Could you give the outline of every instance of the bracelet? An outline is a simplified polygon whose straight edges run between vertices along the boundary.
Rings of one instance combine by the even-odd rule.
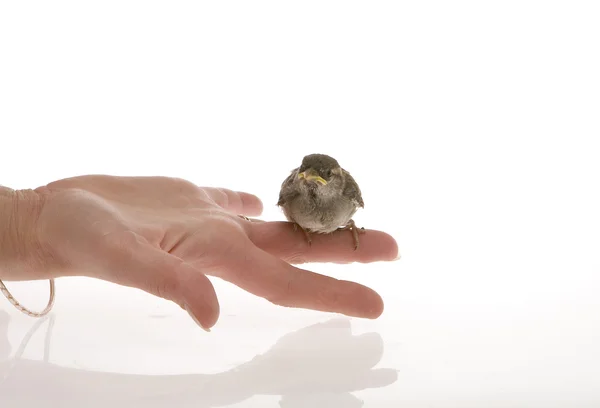
[[[43,311],[39,312],[35,312],[28,309],[21,305],[14,297],[7,288],[4,283],[0,279],[0,291],[4,294],[11,304],[12,304],[20,311],[29,316],[34,317],[41,317],[49,313],[52,308],[54,304],[55,296],[55,286],[54,279],[49,279],[50,289],[50,294],[48,303],[46,307]]]

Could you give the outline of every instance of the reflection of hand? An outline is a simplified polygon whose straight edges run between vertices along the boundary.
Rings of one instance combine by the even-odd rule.
[[[373,333],[359,336],[352,336],[348,321],[333,320],[327,323],[314,325],[287,335],[280,339],[271,350],[232,370],[216,374],[156,375],[135,375],[86,371],[81,369],[67,368],[41,361],[21,360],[10,370],[11,362],[7,364],[0,363],[0,377],[3,372],[9,374],[5,381],[0,381],[0,406],[47,406],[49,394],[57,407],[70,408],[85,406],[89,408],[113,406],[142,406],[146,408],[179,407],[215,407],[235,404],[257,395],[282,395],[280,403],[282,408],[333,406],[337,408],[352,408],[362,406],[362,402],[350,393],[364,389],[385,387],[397,381],[396,369],[372,369],[379,361],[382,354],[383,343],[379,335]],[[27,392],[27,390],[41,390],[44,392]],[[31,338],[32,330],[25,338]],[[47,337],[47,349],[51,340]]]
[[[0,359],[2,360],[7,359],[11,352],[11,346],[9,342],[8,335],[8,330],[9,316],[5,311],[0,310]]]
[[[266,353],[254,359],[248,366],[248,375],[258,379],[263,378],[265,373],[276,372],[286,373],[255,387],[263,390],[259,393],[284,395],[297,393],[340,392],[350,392],[366,388],[387,386],[397,380],[397,372],[391,369],[372,369],[381,359],[384,347],[382,338],[377,333],[369,333],[357,336],[352,335],[349,321],[342,319],[336,319],[323,323],[314,325],[285,335]]]
[[[349,393],[336,393],[320,392],[322,393],[310,394],[296,394],[285,396],[281,399],[279,404],[281,408],[323,408],[327,407],[344,408],[361,408],[364,404],[362,400]]]
[[[31,225],[34,214],[38,217],[32,229],[36,231],[33,248],[43,261],[27,272],[23,267],[34,263],[23,262],[17,275],[5,277],[9,279],[36,279],[81,274],[139,288],[153,294],[173,301],[189,311],[204,328],[213,327],[219,315],[219,305],[213,286],[205,275],[217,276],[278,305],[334,312],[361,317],[376,318],[382,313],[382,300],[374,291],[356,283],[338,280],[291,266],[288,262],[369,262],[395,259],[398,250],[395,240],[383,232],[371,231],[362,238],[360,249],[356,252],[348,242],[351,237],[343,233],[315,237],[312,247],[308,247],[301,232],[295,231],[287,222],[253,222],[240,218],[237,214],[253,216],[262,213],[262,203],[254,195],[213,188],[200,188],[184,180],[158,177],[83,176],[57,181],[22,196],[29,197],[28,206],[17,206],[23,210],[17,214],[25,225]]]

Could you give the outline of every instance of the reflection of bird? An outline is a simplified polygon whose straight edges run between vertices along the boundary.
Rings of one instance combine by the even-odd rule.
[[[359,245],[358,232],[364,232],[364,227],[358,230],[352,218],[358,208],[364,208],[364,204],[359,186],[349,172],[342,168],[334,158],[323,154],[311,154],[304,157],[300,166],[292,171],[282,184],[277,205],[281,207],[287,219],[302,229],[310,246],[311,242],[309,233],[330,233],[337,230],[351,230],[353,235],[355,251]]]
[[[351,393],[362,390],[386,387],[398,381],[398,370],[386,368],[375,368],[381,361],[385,344],[379,333],[352,334],[350,320],[343,318],[323,322],[286,334],[262,354],[245,363],[224,372],[209,374],[149,375],[94,371],[62,366],[48,360],[51,330],[49,324],[45,342],[46,349],[44,361],[20,357],[29,341],[46,318],[37,321],[25,336],[14,358],[0,362],[0,406],[18,407],[52,405],[67,408],[104,408],[108,406],[142,406],[146,408],[185,407],[205,408],[230,406],[260,395],[281,396],[280,406],[284,408],[315,407],[358,408],[363,403]],[[8,333],[8,317],[4,322],[0,311],[0,341],[3,333]],[[67,341],[66,346],[73,339],[66,337],[60,340]],[[28,392],[37,389],[48,392]],[[201,355],[207,352],[200,350]]]

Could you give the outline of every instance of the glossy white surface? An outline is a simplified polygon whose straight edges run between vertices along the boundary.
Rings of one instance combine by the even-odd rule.
[[[222,318],[210,334],[201,330],[178,308],[139,292],[91,281],[60,280],[56,308],[47,320],[33,320],[7,307],[0,313],[2,372],[0,399],[3,407],[78,406],[222,406],[245,407],[280,406],[321,407],[387,406],[450,407],[459,406],[595,407],[600,401],[598,389],[600,374],[598,276],[582,265],[577,269],[550,267],[551,261],[525,267],[501,268],[493,278],[473,262],[453,260],[419,270],[413,259],[378,272],[381,276],[371,281],[382,290],[388,310],[378,321],[350,320],[308,312],[280,309],[218,284],[224,305]],[[44,284],[11,284],[28,305],[43,304]],[[384,281],[393,279],[397,289],[386,289]],[[546,275],[545,281],[533,276],[538,268]]]
[[[30,188],[77,174],[166,175],[255,193],[265,201],[265,220],[283,219],[274,206],[281,181],[305,153],[322,152],[334,155],[359,180],[367,206],[356,217],[358,225],[387,231],[398,239],[402,261],[368,265],[304,265],[308,269],[364,283],[382,294],[387,309],[379,319],[371,321],[279,308],[214,279],[223,314],[211,333],[202,332],[179,307],[135,290],[88,279],[58,279],[56,306],[47,320],[30,319],[0,297],[0,408],[75,407],[231,407],[590,408],[600,408],[600,151],[598,147],[600,100],[600,31],[598,7],[594,2],[418,2],[332,3],[163,3],[108,1],[100,3],[70,2],[4,2],[0,7],[0,184],[16,188]],[[18,299],[31,308],[42,309],[47,298],[47,282],[6,283]]]

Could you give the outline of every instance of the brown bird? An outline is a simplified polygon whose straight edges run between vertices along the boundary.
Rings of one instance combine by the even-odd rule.
[[[294,223],[294,229],[301,228],[305,235],[309,245],[311,245],[310,233],[326,234],[338,230],[351,230],[354,241],[354,250],[358,249],[359,245],[358,232],[365,233],[364,228],[357,228],[352,218],[359,208],[364,208],[364,203],[359,186],[349,172],[342,168],[334,158],[323,154],[311,154],[304,157],[300,166],[292,171],[282,184],[277,205],[281,207],[288,221]]]

